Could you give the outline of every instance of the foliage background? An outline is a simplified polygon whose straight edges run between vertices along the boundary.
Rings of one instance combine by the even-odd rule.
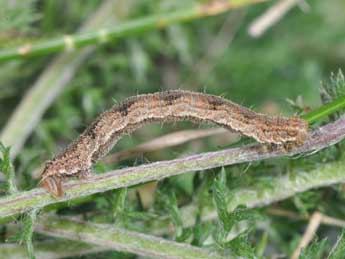
[[[194,20],[190,22],[131,36],[105,44],[98,44],[94,53],[85,61],[71,81],[46,112],[15,160],[16,178],[19,189],[27,190],[35,187],[39,179],[32,178],[32,172],[81,133],[84,128],[102,111],[129,96],[177,88],[205,92],[222,96],[265,113],[293,115],[295,111],[286,100],[300,97],[306,107],[316,107],[321,104],[319,91],[320,81],[327,81],[331,72],[343,67],[345,54],[343,26],[345,22],[344,10],[345,2],[341,0],[324,1],[308,0],[310,10],[304,13],[297,6],[260,38],[252,38],[248,33],[249,24],[274,3],[268,2],[214,16]],[[224,237],[215,237],[216,232],[235,230],[230,226],[226,227],[234,213],[215,220],[216,224],[204,223],[192,228],[185,228],[176,208],[196,202],[201,208],[203,203],[214,202],[219,212],[234,188],[251,184],[259,179],[263,185],[270,185],[270,177],[283,174],[295,167],[317,167],[316,161],[333,161],[339,154],[332,148],[313,156],[294,160],[278,159],[247,165],[232,166],[217,170],[174,177],[154,185],[150,184],[128,189],[121,201],[116,197],[121,197],[121,191],[112,191],[89,198],[72,206],[53,207],[48,210],[59,215],[82,216],[89,221],[112,224],[141,231],[147,231],[141,224],[132,224],[145,216],[159,217],[169,215],[174,231],[165,233],[164,237],[199,246],[207,246],[210,239],[215,240],[219,249],[238,249],[250,258],[254,254],[271,258],[280,254],[291,255],[299,241],[308,222],[303,219],[317,210],[339,219],[345,216],[343,185],[309,191],[276,204],[272,204],[259,211],[239,210],[246,219],[245,236],[249,240],[227,247]],[[101,1],[82,1],[26,0],[20,1],[0,0],[0,45],[2,49],[28,42],[38,42],[72,33],[97,9]],[[25,93],[51,61],[54,54],[0,63],[0,126],[5,124]],[[112,165],[98,164],[94,170],[100,172],[155,161],[171,159],[189,154],[221,149],[232,144],[223,136],[215,136],[152,152],[144,153]],[[139,1],[119,1],[117,13],[121,13],[124,21],[156,13],[164,13],[194,5],[194,1],[151,0]],[[125,137],[115,146],[115,151],[125,150],[158,136],[178,130],[204,128],[209,126],[194,126],[189,123],[177,123],[172,125],[147,125],[129,137]],[[329,251],[342,230],[331,226],[322,226],[317,233],[319,239],[327,238],[324,251]],[[299,220],[269,214],[270,208],[293,212],[303,218]],[[98,258],[134,258],[133,255],[106,251],[97,254]],[[1,242],[11,242],[10,236],[14,235],[5,223],[2,227]],[[35,233],[34,242],[40,242],[49,238]],[[218,197],[215,193],[219,191],[228,195]],[[5,191],[5,182],[2,178],[2,186]],[[83,258],[94,258],[92,254]],[[144,200],[144,193],[150,197]]]

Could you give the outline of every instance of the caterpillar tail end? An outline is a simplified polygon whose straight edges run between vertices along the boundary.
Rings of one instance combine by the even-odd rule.
[[[49,176],[45,178],[40,182],[40,186],[47,190],[54,198],[60,198],[64,196],[64,193],[62,185],[62,179],[59,177],[53,176]]]

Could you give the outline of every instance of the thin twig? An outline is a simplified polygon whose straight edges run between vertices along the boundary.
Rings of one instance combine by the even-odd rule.
[[[180,145],[189,141],[193,140],[207,137],[220,134],[229,134],[229,141],[233,140],[237,134],[233,133],[223,128],[212,128],[210,129],[185,130],[175,132],[164,135],[153,139],[139,145],[133,148],[111,154],[105,157],[102,161],[108,164],[115,163],[141,153],[150,152],[156,151],[165,148]]]
[[[281,0],[273,4],[263,15],[262,15],[254,21],[253,21],[248,30],[249,34],[253,37],[259,37],[262,35],[271,27],[281,19],[283,18],[286,13],[301,1],[302,0]]]
[[[65,191],[65,196],[59,199],[55,199],[43,189],[39,188],[5,197],[0,200],[0,218],[4,218],[28,211],[35,208],[41,208],[47,205],[70,200],[80,197],[102,192],[113,189],[131,186],[141,183],[151,181],[158,180],[175,175],[229,165],[283,156],[287,156],[322,149],[330,146],[342,140],[345,136],[345,116],[334,122],[326,125],[310,133],[309,137],[303,145],[292,149],[288,152],[279,148],[265,149],[259,144],[251,145],[214,152],[210,152],[191,156],[185,158],[158,162],[140,166],[111,171],[105,174],[94,176],[91,180],[77,181],[70,181],[64,185]],[[311,188],[328,185],[345,181],[345,176],[342,172],[344,167],[344,161],[338,161],[333,163],[321,165],[316,169],[308,173],[308,175],[301,173],[294,177],[302,177],[298,181],[283,178],[277,180],[276,184],[280,189],[276,190],[280,194],[269,192],[266,196],[257,194],[252,197],[246,202],[249,207],[268,204],[277,200],[286,198],[298,192],[304,191]],[[248,193],[238,195],[242,198],[248,197]]]
[[[322,214],[322,223],[327,225],[341,227],[341,228],[345,228],[345,221],[340,219],[335,218]]]
[[[40,224],[36,226],[36,231],[40,233],[56,237],[65,238],[72,240],[85,242],[91,244],[120,251],[133,253],[138,255],[147,256],[151,258],[180,259],[225,258],[229,258],[214,251],[210,251],[202,248],[192,246],[187,244],[171,241],[153,236],[118,228],[105,224],[95,224],[55,217],[42,217],[40,220]]]
[[[298,213],[291,211],[278,208],[271,208],[267,209],[267,211],[270,215],[281,217],[286,217],[295,220],[308,220],[309,218],[305,216],[299,215]]]
[[[322,215],[321,213],[317,211],[316,213],[315,211],[310,219],[310,220],[306,230],[298,246],[291,257],[291,259],[298,259],[303,248],[305,248],[310,242],[313,238],[322,221]]]
[[[310,217],[306,216],[303,216],[291,211],[286,210],[277,208],[270,208],[267,210],[269,214],[277,216],[286,217],[297,220],[310,220]],[[322,217],[321,218],[321,223],[327,225],[334,226],[342,228],[345,228],[345,220],[343,220],[328,216],[322,213],[320,213]]]

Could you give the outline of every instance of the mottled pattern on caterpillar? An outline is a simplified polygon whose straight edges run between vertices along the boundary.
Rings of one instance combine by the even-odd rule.
[[[169,122],[186,120],[198,123],[212,123],[240,133],[246,136],[251,137],[261,143],[283,144],[302,144],[308,136],[308,124],[305,120],[295,117],[270,116],[258,113],[240,105],[220,97],[203,93],[175,90],[131,97],[99,115],[95,121],[71,144],[62,152],[46,163],[42,176],[41,185],[55,197],[63,196],[62,182],[67,176],[87,177],[93,164],[107,153],[124,134],[132,132],[147,123],[154,122]]]

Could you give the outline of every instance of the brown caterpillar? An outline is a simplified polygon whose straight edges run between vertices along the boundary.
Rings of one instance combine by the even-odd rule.
[[[169,91],[131,97],[99,115],[97,119],[71,144],[62,152],[46,163],[42,174],[41,185],[55,197],[63,197],[62,181],[68,176],[76,176],[83,179],[89,175],[91,166],[112,148],[122,135],[130,133],[147,123],[154,122],[168,122],[186,120],[198,123],[205,122],[210,122],[232,130],[237,131],[246,136],[252,137],[261,143],[284,144],[302,144],[308,136],[308,123],[304,120],[297,117],[288,118],[277,116],[269,116],[257,113],[247,108],[220,97],[206,94],[179,90]]]

